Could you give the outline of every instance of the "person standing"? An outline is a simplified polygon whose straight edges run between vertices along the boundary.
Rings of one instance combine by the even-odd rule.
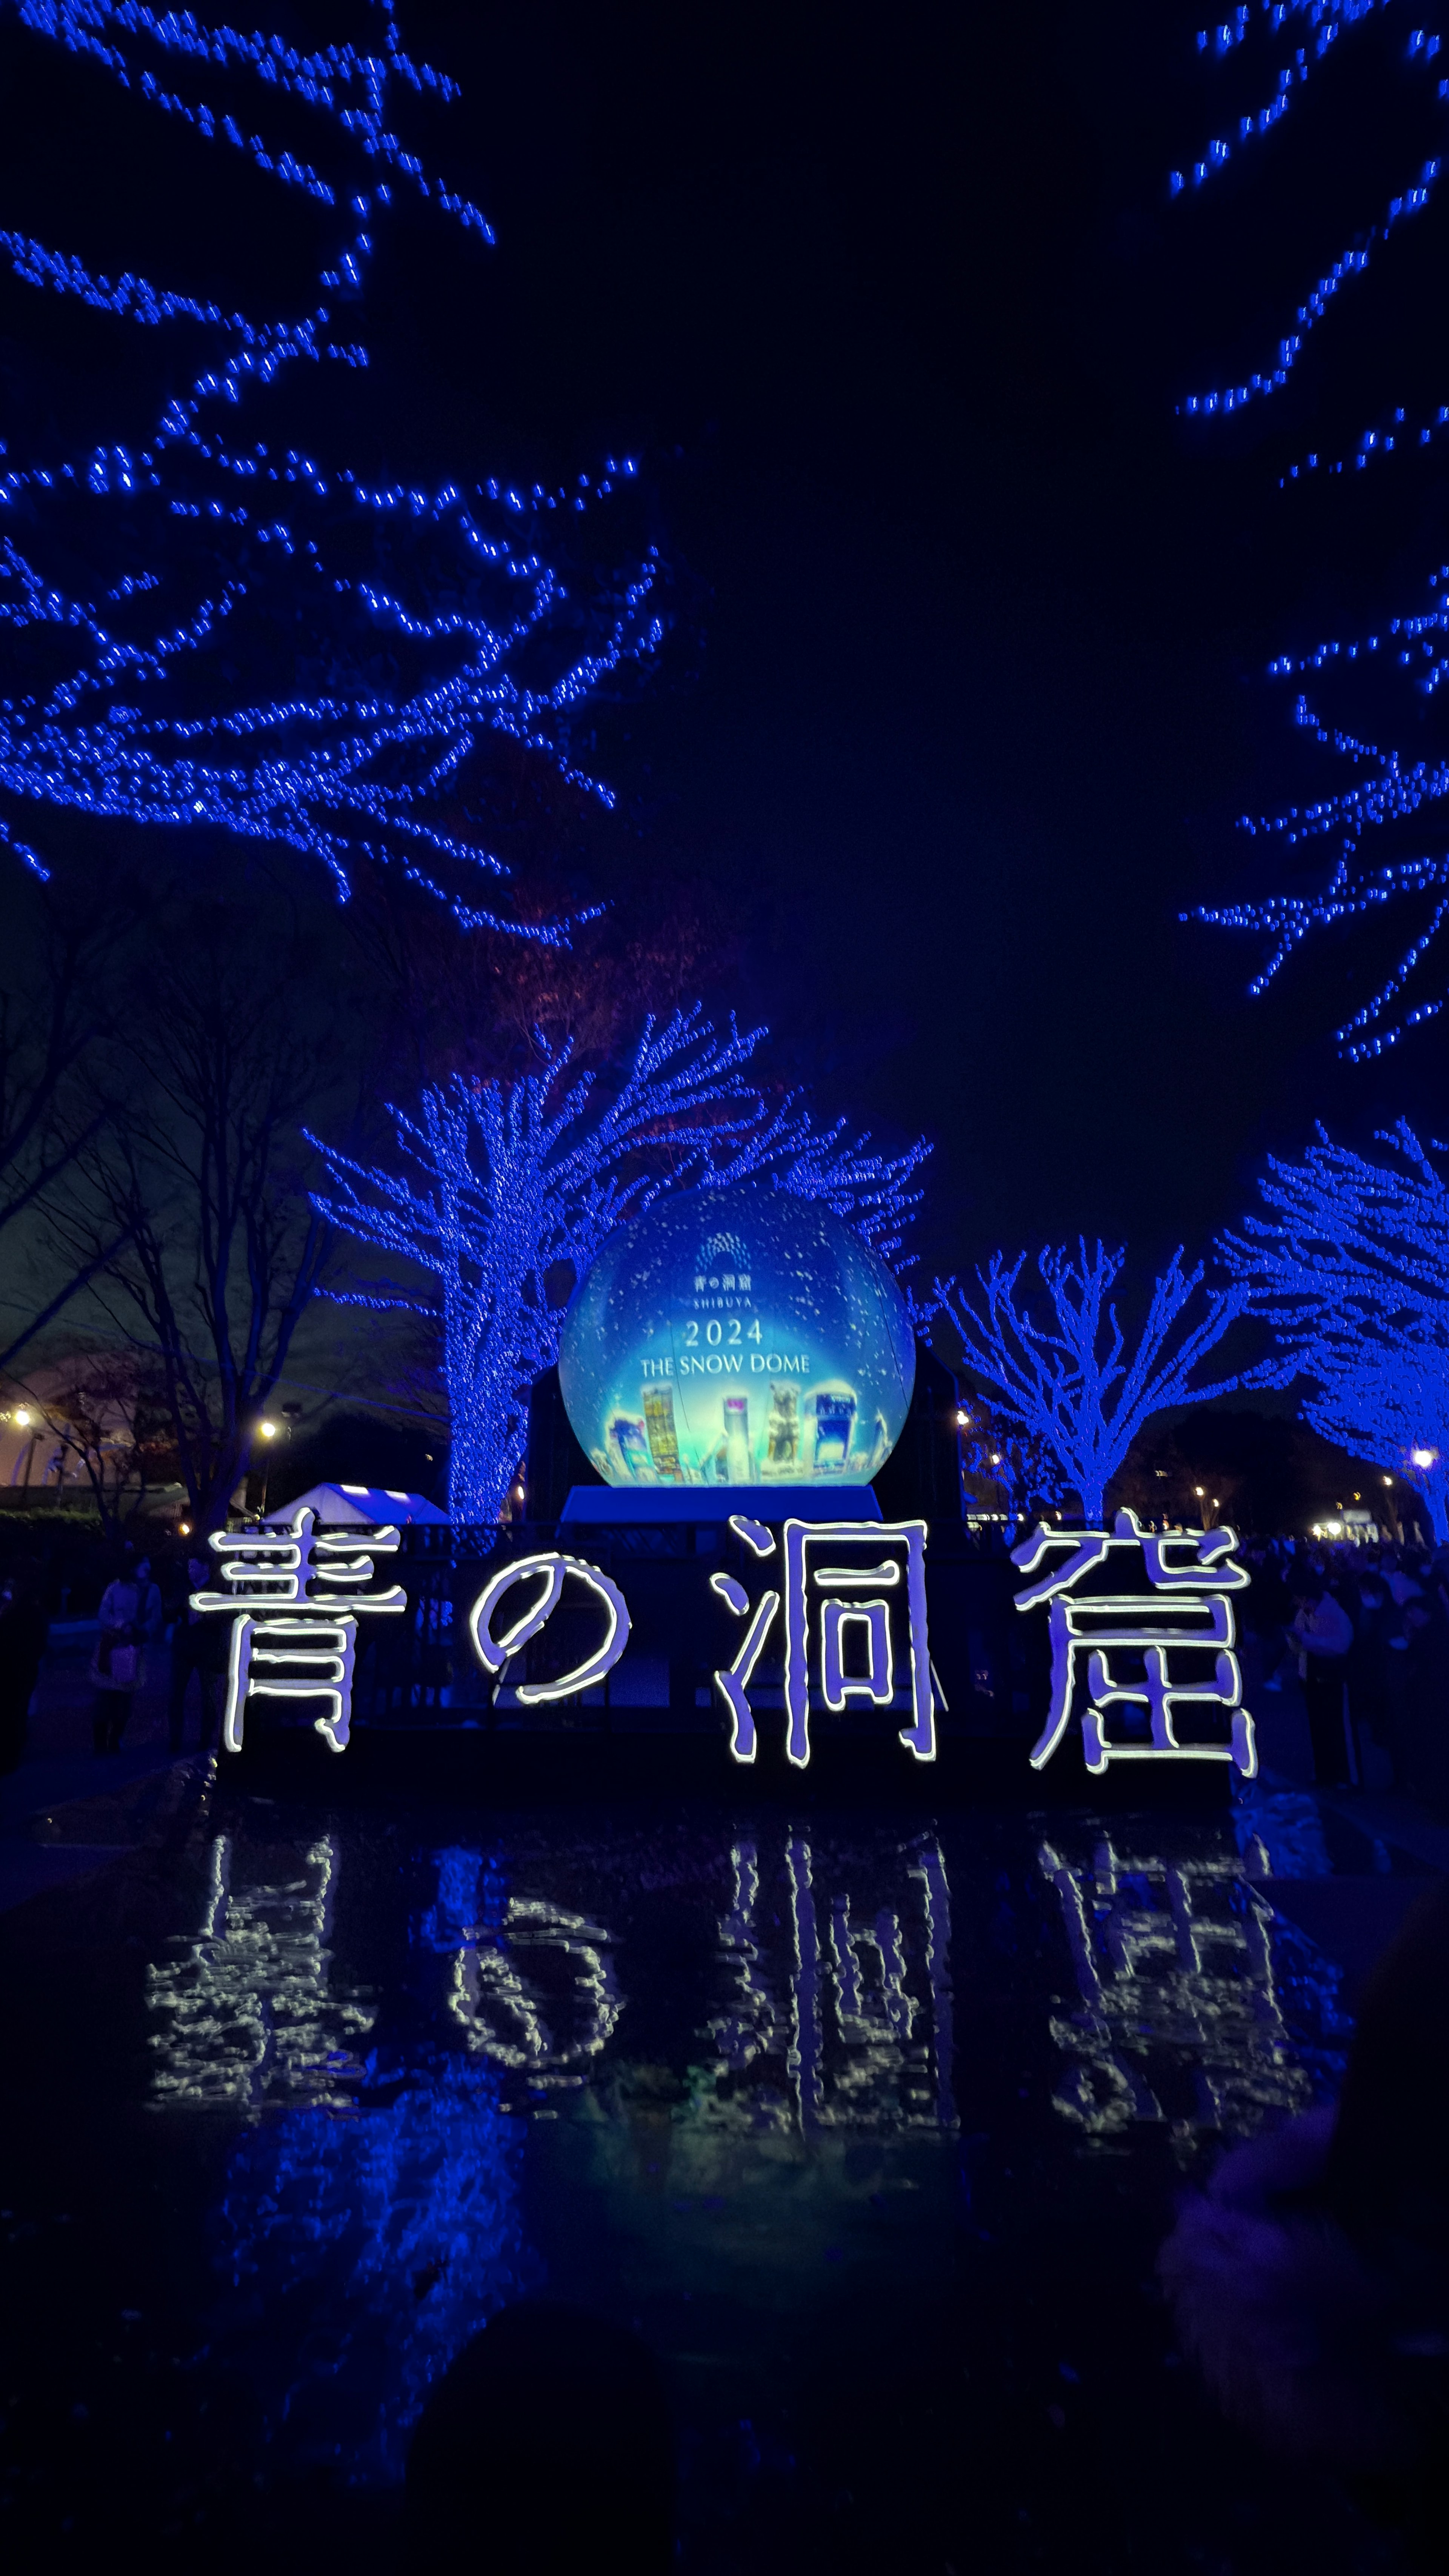
[[[193,1553],[187,1555],[174,1606],[168,1721],[169,1747],[173,1755],[181,1753],[184,1739],[186,1699],[191,1675],[197,1674],[200,1697],[199,1742],[203,1750],[211,1740],[219,1713],[222,1662],[227,1642],[225,1621],[210,1619],[190,1607],[190,1595],[208,1588],[214,1570],[207,1557]]]
[[[1401,1621],[1380,1571],[1370,1564],[1359,1580],[1354,1643],[1347,1659],[1346,1674],[1351,1721],[1387,1751],[1390,1743],[1392,1650],[1401,1633]]]
[[[1311,1569],[1304,1569],[1292,1583],[1299,1604],[1288,1636],[1298,1650],[1312,1749],[1316,1785],[1358,1785],[1358,1767],[1348,1728],[1345,1689],[1347,1659],[1355,1637],[1350,1615]]]
[[[132,1571],[119,1573],[106,1588],[99,1609],[99,1630],[89,1674],[95,1693],[93,1708],[93,1750],[98,1755],[119,1752],[136,1690],[144,1679],[144,1645],[159,1632],[162,1611],[159,1591],[151,1579],[149,1560],[142,1557]]]
[[[16,1770],[24,1754],[30,1705],[48,1638],[48,1620],[42,1600],[44,1573],[38,1561],[23,1557],[12,1566],[0,1599],[0,1774]]]

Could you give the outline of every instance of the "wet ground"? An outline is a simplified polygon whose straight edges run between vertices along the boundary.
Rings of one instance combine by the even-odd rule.
[[[1311,2561],[1321,2576],[1375,2576],[1400,2564],[1395,2544],[1338,2492],[1274,2466],[1218,2420],[1177,2353],[1152,2268],[1176,2198],[1230,2141],[1334,2091],[1350,2029],[1344,1964],[1382,1937],[1446,1836],[1277,1781],[1203,1815],[965,1808],[934,1817],[694,1803],[496,1810],[376,1802],[332,1808],[216,1782],[209,1761],[56,1778],[41,1814],[24,1804],[70,1751],[56,1741],[12,1798],[55,1882],[15,1888],[3,1936],[5,2501],[13,2565],[88,2565],[117,2553],[157,2566],[403,2564],[394,2508],[410,2423],[430,2378],[500,2304],[539,2289],[636,2325],[665,2363],[677,2415],[685,2570],[1195,2570],[1252,2576]]]

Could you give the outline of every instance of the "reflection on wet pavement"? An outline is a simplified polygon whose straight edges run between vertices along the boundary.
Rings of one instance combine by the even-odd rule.
[[[1293,2115],[1313,2100],[1312,2073],[1292,2045],[1277,1986],[1271,1910],[1253,1891],[1236,1851],[1172,1861],[1104,1836],[1082,1863],[1053,1841],[1041,1844],[1038,1867],[1057,1893],[1080,1999],[1075,2011],[1052,2015],[1052,2037],[1071,2061],[1053,2096],[1055,2109],[1091,2133],[1111,2133],[1134,2121],[1169,2121],[1180,2137],[1205,2131],[1237,2137],[1251,2133],[1267,2114]]]
[[[1310,1819],[1265,1807],[1207,1818],[959,1813],[922,1827],[852,1816],[524,1813],[313,1817],[219,1792],[184,1855],[150,1886],[136,2007],[134,2114],[177,2173],[195,2172],[194,2209],[173,2227],[193,2331],[177,2362],[249,2425],[244,2481],[284,2495],[299,2476],[387,2490],[428,2384],[499,2305],[537,2288],[635,2321],[671,2368],[682,2417],[684,2561],[693,2568],[812,2563],[822,2513],[857,2521],[867,2556],[892,2513],[934,2549],[970,2485],[973,2528],[993,2567],[1033,2564],[1055,2469],[1039,2444],[1064,2428],[1084,2371],[1060,2361],[1074,2305],[1100,2314],[1105,2281],[1129,2306],[1142,2353],[1162,2340],[1150,2265],[1177,2188],[1220,2143],[1301,2108],[1336,2080],[1347,2035],[1335,1974],[1259,1893],[1268,1866],[1296,1835],[1312,1868]],[[98,2132],[127,2109],[124,2073],[93,2107]],[[886,2473],[896,2441],[919,2461],[907,2495]],[[1266,2563],[1218,2552],[1223,2570]]]
[[[334,1976],[331,1932],[339,1852],[333,1836],[238,1861],[234,1836],[221,1832],[210,1842],[206,1889],[195,1934],[168,1942],[161,1959],[147,1970],[148,1998],[156,2025],[148,2041],[156,2057],[155,2100],[259,2105],[265,2100],[340,2103],[361,2069],[356,2051],[372,2027],[375,2014]]]
[[[852,1918],[852,1889],[817,1871],[811,1841],[795,1834],[766,1858],[763,1888],[759,1845],[749,1840],[732,1847],[733,1901],[720,1926],[721,1957],[729,1990],[727,2005],[707,2025],[718,2051],[713,2117],[751,2129],[850,2125],[873,2130],[954,2125],[949,1967],[950,1915],[944,1862],[934,1842],[900,1856],[897,1907],[880,1906],[862,1922]],[[772,1946],[767,1928],[784,1924],[786,1937]]]

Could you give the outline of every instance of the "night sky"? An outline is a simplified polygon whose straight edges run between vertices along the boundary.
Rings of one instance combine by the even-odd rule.
[[[1204,1242],[1243,1205],[1264,1151],[1300,1146],[1316,1112],[1361,1142],[1387,1113],[1442,1127],[1442,1041],[1420,1036],[1368,1074],[1337,1065],[1329,1035],[1406,942],[1411,917],[1313,952],[1259,1003],[1244,998],[1258,943],[1177,923],[1192,903],[1323,879],[1330,853],[1269,851],[1232,830],[1235,814],[1328,793],[1343,773],[1291,728],[1292,687],[1262,678],[1269,655],[1422,603],[1445,540],[1443,459],[1410,457],[1352,481],[1278,490],[1289,457],[1350,446],[1396,402],[1442,400],[1442,207],[1401,227],[1371,275],[1347,288],[1287,394],[1229,427],[1188,428],[1173,411],[1183,393],[1267,365],[1306,288],[1437,148],[1433,85],[1405,70],[1405,13],[1346,38],[1295,114],[1215,187],[1170,204],[1165,174],[1198,156],[1228,109],[1269,94],[1281,45],[1220,69],[1194,48],[1198,14],[1173,7],[895,10],[455,5],[403,11],[408,43],[460,77],[464,102],[426,127],[426,149],[489,213],[499,245],[471,248],[407,215],[384,253],[371,306],[367,436],[390,471],[561,476],[624,449],[640,456],[645,520],[679,570],[682,628],[646,698],[603,719],[598,759],[623,799],[610,867],[715,880],[740,934],[739,1003],[774,1024],[779,1065],[894,1143],[923,1128],[937,1139],[925,1249],[941,1263],[1086,1229],[1158,1250]],[[38,69],[8,32],[13,128],[31,139],[24,184],[50,201],[33,227],[116,266],[165,242],[171,267],[266,269],[271,201],[258,181],[191,219],[189,151],[85,74]],[[1401,695],[1392,722],[1414,751],[1436,740],[1434,710]],[[1432,810],[1379,852],[1435,850]],[[1370,734],[1390,720],[1362,696],[1341,708]],[[301,37],[325,23],[298,11],[276,22]]]

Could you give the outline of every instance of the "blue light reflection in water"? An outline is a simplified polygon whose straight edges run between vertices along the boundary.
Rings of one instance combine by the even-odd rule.
[[[1121,2157],[1139,2158],[1149,2204],[1221,2142],[1303,2107],[1337,2078],[1347,2034],[1332,1970],[1272,1916],[1255,1883],[1303,1839],[1303,1820],[1260,1800],[1252,1819],[954,1817],[925,1828],[878,1819],[512,1817],[483,1832],[346,1818],[292,1841],[242,1800],[204,1848],[204,1879],[191,1926],[160,1946],[148,1973],[152,2105],[172,2117],[209,2113],[235,2126],[211,2234],[216,2283],[205,2360],[250,2390],[273,2467],[394,2481],[427,2386],[498,2306],[539,2287],[638,2320],[657,2349],[729,2386],[740,2421],[786,2423],[794,2399],[761,2318],[788,2319],[790,2335],[879,2337],[911,2303],[937,2299],[964,2242],[1031,2244],[1042,2210],[1117,2189]]]
[[[244,2133],[231,2159],[220,2215],[219,2265],[229,2288],[216,2327],[233,2366],[247,2370],[273,2436],[283,2435],[293,2458],[340,2464],[353,2476],[400,2476],[410,2429],[429,2385],[491,2313],[539,2283],[540,2267],[523,2242],[517,2202],[523,2135],[500,2109],[498,2082],[476,2067],[446,2061],[415,2072],[391,2104],[371,2108],[364,2084],[356,2111],[295,2110]]]

